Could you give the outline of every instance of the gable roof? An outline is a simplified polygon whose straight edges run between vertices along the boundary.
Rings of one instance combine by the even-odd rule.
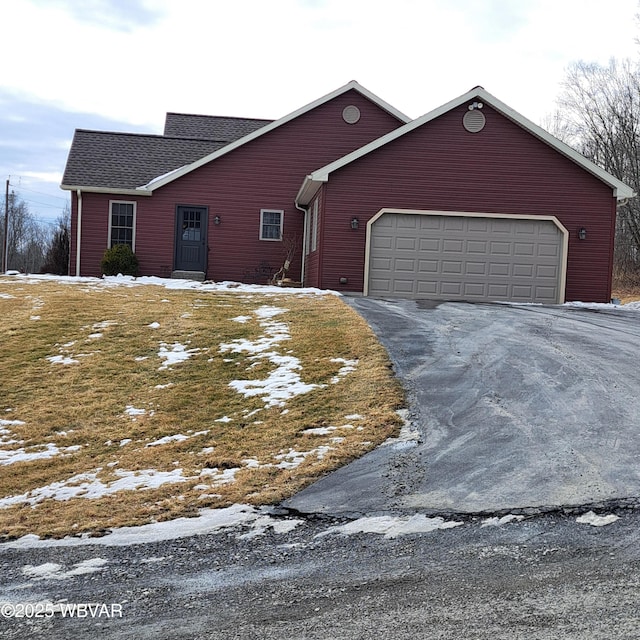
[[[140,183],[139,191],[144,192],[159,188],[176,179],[230,152],[255,139],[272,131],[350,90],[355,90],[403,123],[408,123],[411,119],[363,87],[355,81],[351,81],[338,89],[277,120],[273,121],[266,125],[195,161],[164,177]]]
[[[204,140],[231,141],[238,139],[272,122],[272,120],[187,114],[168,112],[165,119],[164,136]]]
[[[323,183],[327,182],[331,173],[382,147],[419,127],[464,104],[477,100],[489,105],[497,111],[592,174],[613,189],[614,197],[620,200],[636,196],[633,189],[604,170],[564,143],[505,104],[481,87],[476,87],[470,91],[426,114],[371,142],[357,150],[315,171],[305,178],[296,197],[296,204],[304,206],[310,202]]]
[[[165,174],[185,165],[226,145],[227,141],[197,140],[154,135],[108,132],[79,129],[75,132],[64,173],[61,188],[71,190],[79,189],[100,192],[125,194],[136,190],[139,185],[147,182],[160,175]]]

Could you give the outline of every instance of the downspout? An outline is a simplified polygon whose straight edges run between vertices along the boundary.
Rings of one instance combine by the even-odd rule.
[[[82,213],[82,194],[80,189],[77,189],[77,226],[76,249],[76,276],[79,277],[80,275],[80,271],[81,241]]]
[[[301,268],[301,283],[303,287],[305,283],[305,271],[307,251],[308,222],[308,205],[306,208],[301,206],[295,200],[294,204],[296,208],[304,214],[303,233],[303,238]]]

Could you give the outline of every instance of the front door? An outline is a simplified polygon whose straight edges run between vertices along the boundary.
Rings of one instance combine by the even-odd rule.
[[[207,224],[208,212],[206,207],[177,206],[176,249],[175,270],[184,271],[193,271],[206,272],[207,252]]]

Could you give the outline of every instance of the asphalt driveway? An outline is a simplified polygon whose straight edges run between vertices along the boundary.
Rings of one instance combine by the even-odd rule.
[[[391,512],[435,512],[482,513],[623,501],[634,504],[640,493],[640,312],[611,307],[595,309],[501,304],[438,303],[423,301],[349,298],[345,299],[365,318],[387,349],[408,392],[410,425],[401,440],[390,442],[305,489],[284,504],[301,512],[340,515]]]

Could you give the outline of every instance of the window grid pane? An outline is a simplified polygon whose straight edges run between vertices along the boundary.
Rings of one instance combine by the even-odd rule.
[[[134,203],[112,203],[111,212],[111,225],[110,246],[121,244],[127,244],[133,249]]]
[[[262,211],[262,219],[261,238],[269,240],[280,240],[282,235],[281,231],[282,219],[282,213],[277,211]]]

